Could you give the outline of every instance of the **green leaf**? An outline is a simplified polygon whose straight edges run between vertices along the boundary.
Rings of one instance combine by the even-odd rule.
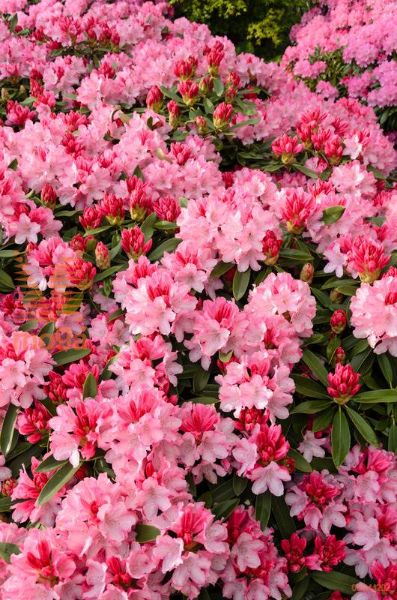
[[[9,512],[11,509],[11,498],[8,496],[3,496],[5,497],[0,497],[0,513]]]
[[[224,92],[224,86],[222,81],[218,76],[214,81],[214,88],[213,86],[214,91],[218,97],[222,96],[222,95]]]
[[[318,174],[312,170],[300,164],[296,163],[292,165],[293,168],[304,174],[308,177],[315,179],[318,179]]]
[[[251,272],[249,268],[248,270],[244,272],[236,271],[233,280],[233,296],[237,301],[241,299],[245,294],[249,285],[250,278]]]
[[[288,261],[303,263],[312,262],[313,258],[311,254],[302,250],[296,249],[286,248],[281,250],[279,254],[280,258],[284,259],[288,259]]]
[[[155,225],[155,229],[162,231],[173,231],[177,229],[177,225],[175,222],[165,221],[158,221]]]
[[[101,272],[97,273],[95,277],[94,278],[94,282],[96,283],[101,281],[122,270],[127,268],[127,263],[125,263],[125,264],[113,266]]]
[[[38,321],[33,319],[28,321],[27,321],[20,326],[19,329],[22,331],[26,331],[28,332],[37,329],[38,325]]]
[[[36,472],[46,472],[57,469],[62,466],[68,462],[67,460],[62,461],[58,461],[51,455],[48,457],[39,464],[36,468]]]
[[[235,130],[246,126],[255,125],[259,123],[259,118],[251,118],[244,121],[239,122],[231,127],[230,126],[229,131],[233,131]]]
[[[332,455],[335,466],[338,467],[342,464],[350,448],[350,440],[351,440],[348,422],[342,407],[339,406],[333,420],[331,436]]]
[[[65,365],[79,360],[85,357],[90,354],[91,350],[87,348],[83,348],[79,349],[72,349],[65,351],[61,351],[54,354],[53,358],[59,367],[60,366]]]
[[[397,453],[397,425],[393,424],[390,428],[389,430],[388,441],[388,450]]]
[[[208,405],[215,404],[219,403],[220,401],[217,397],[207,396],[199,396],[197,397],[191,398],[190,401],[194,403],[204,404]]]
[[[233,490],[236,496],[238,497],[242,495],[246,488],[248,484],[248,480],[242,477],[237,476],[237,474],[234,474],[233,479]]]
[[[335,412],[336,406],[332,406],[315,417],[312,429],[314,433],[321,431],[325,429],[329,426],[332,421]]]
[[[305,473],[309,473],[312,472],[312,468],[309,462],[297,451],[293,449],[292,449],[288,452],[288,456],[292,458],[294,460],[295,466],[297,470]]]
[[[357,579],[348,575],[336,571],[328,572],[315,571],[311,573],[314,581],[323,587],[329,590],[336,591],[347,594],[351,595],[354,593],[356,584],[359,583]]]
[[[228,500],[234,497],[233,483],[232,479],[228,479],[219,484],[211,490],[212,498],[213,496],[214,501],[218,503],[223,501]]]
[[[381,354],[377,356],[377,361],[384,377],[391,388],[393,387],[393,367],[390,359],[387,354]]]
[[[345,211],[345,207],[340,205],[336,205],[328,208],[323,211],[322,220],[324,224],[329,225],[335,223],[341,218]]]
[[[286,505],[284,497],[272,496],[272,512],[277,523],[278,531],[283,538],[289,538],[290,536],[296,529],[294,521],[290,515],[290,508]]]
[[[266,529],[269,521],[271,510],[272,501],[272,497],[269,491],[260,494],[256,497],[255,506],[255,517],[260,523],[262,531]]]
[[[329,397],[326,391],[321,385],[307,377],[302,376],[293,374],[293,378],[295,383],[296,392],[304,396],[312,398],[325,399],[329,398]]]
[[[151,525],[141,523],[136,526],[136,541],[140,543],[145,543],[150,542],[154,540],[161,534],[161,530]]]
[[[22,254],[21,252],[17,250],[7,249],[2,249],[4,250],[0,250],[0,258],[10,258],[15,257]]]
[[[176,249],[179,244],[180,244],[182,240],[177,238],[171,238],[166,240],[152,251],[148,258],[152,261],[156,261],[162,258],[163,254],[166,252],[171,252]]]
[[[291,599],[292,600],[302,600],[304,597],[307,591],[309,585],[310,579],[307,575],[305,578],[293,586],[293,593]]]
[[[37,501],[39,506],[43,505],[47,502],[65,485],[66,485],[78,470],[81,466],[73,467],[68,460],[51,478],[50,478],[42,489]]]
[[[8,293],[16,288],[13,281],[11,277],[5,271],[0,269],[0,291],[3,292]]]
[[[98,389],[96,380],[93,374],[89,373],[86,378],[83,388],[83,398],[95,398],[97,394]]]
[[[18,546],[12,543],[0,542],[0,558],[5,561],[5,562],[10,563],[11,556],[14,554],[20,554],[20,550]]]
[[[14,405],[10,403],[5,417],[3,423],[0,436],[0,444],[1,450],[4,455],[7,455],[10,451],[12,447],[14,436],[14,430],[17,417],[18,408]]]
[[[309,350],[304,350],[302,358],[303,362],[308,366],[311,371],[321,382],[324,386],[328,386],[328,373],[326,369],[320,359],[314,353]]]
[[[193,378],[193,389],[194,393],[198,393],[202,391],[206,386],[208,382],[210,376],[210,372],[203,369],[202,369],[199,365],[195,371]]]
[[[321,411],[331,407],[331,400],[329,399],[327,400],[312,400],[303,402],[294,407],[290,412],[292,414],[314,414]]]
[[[397,402],[397,390],[393,389],[394,390],[386,389],[379,390],[373,390],[361,393],[354,396],[354,401],[364,404],[392,403]]]
[[[213,514],[219,519],[226,519],[233,511],[237,507],[239,503],[239,498],[232,498],[234,499],[224,501],[216,504],[212,509]]]
[[[145,238],[145,242],[147,242],[152,236],[154,232],[154,225],[155,225],[158,218],[156,213],[154,212],[150,214],[149,214],[144,221],[141,226],[141,230],[143,233]]]
[[[232,263],[229,263],[219,262],[214,268],[211,273],[211,277],[219,278],[220,277],[227,272],[232,268],[236,266]]]
[[[92,235],[96,236],[95,235],[102,232],[107,231],[113,227],[112,225],[106,225],[96,228],[92,229],[88,229],[84,234],[84,238],[85,237]]]
[[[347,405],[345,407],[348,415],[351,421],[357,430],[364,439],[369,443],[377,447],[379,444],[377,437],[374,431],[368,422],[358,413]]]

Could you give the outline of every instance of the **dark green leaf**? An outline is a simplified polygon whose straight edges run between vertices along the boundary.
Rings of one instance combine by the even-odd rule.
[[[291,599],[292,600],[302,600],[304,597],[307,591],[309,585],[310,579],[307,575],[305,578],[293,586],[293,593]]]
[[[141,523],[136,526],[136,541],[140,543],[145,543],[150,542],[154,540],[161,534],[161,530],[151,525]]]
[[[342,464],[350,448],[350,432],[347,419],[343,409],[339,406],[333,420],[331,436],[332,454],[335,466],[338,467]]]
[[[292,165],[295,170],[297,170],[302,173],[308,177],[315,179],[319,178],[318,177],[318,174],[310,169],[300,164],[296,164],[298,163]]]
[[[94,282],[96,283],[101,281],[122,270],[127,268],[128,264],[124,264],[120,265],[116,265],[96,274],[94,278]]]
[[[211,277],[219,278],[220,277],[227,272],[232,268],[236,266],[232,263],[229,263],[219,262],[214,268],[211,273]]]
[[[154,232],[154,225],[155,225],[158,218],[156,213],[154,212],[150,214],[149,214],[144,221],[141,226],[141,230],[143,233],[145,238],[145,242],[147,242],[152,236]]]
[[[18,250],[6,249],[2,249],[4,250],[0,250],[0,258],[10,258],[15,257],[22,254]]]
[[[317,378],[326,386],[328,385],[328,373],[321,360],[314,353],[309,350],[304,350],[302,358],[303,362],[308,366],[311,371],[315,376]]]
[[[83,388],[83,398],[95,398],[97,394],[98,389],[96,380],[93,374],[89,373],[86,378]]]
[[[200,396],[192,398],[191,397],[191,402],[201,404],[207,404],[207,405],[220,403],[218,402],[220,401],[217,397],[207,396]]]
[[[241,496],[242,494],[245,490],[248,484],[248,480],[242,477],[237,476],[237,474],[234,474],[233,479],[233,488],[234,492],[237,497]]]
[[[296,391],[297,392],[302,395],[311,398],[326,399],[329,397],[324,387],[307,377],[302,376],[293,374],[293,378],[295,383]]]
[[[283,259],[288,259],[288,261],[303,263],[307,263],[313,260],[313,258],[311,254],[303,250],[289,248],[285,248],[280,251],[279,256]]]
[[[214,88],[213,86],[214,91],[218,97],[222,96],[222,95],[224,91],[224,86],[222,81],[221,78],[217,77],[214,81]]]
[[[348,415],[354,426],[363,438],[369,443],[377,447],[379,443],[376,435],[374,431],[368,422],[358,413],[347,405],[345,406]]]
[[[8,496],[3,496],[5,497],[0,497],[0,513],[9,512],[11,509],[11,498]]]
[[[293,449],[292,449],[288,452],[288,456],[292,458],[294,460],[295,466],[297,470],[306,473],[312,472],[312,468],[308,461],[297,451]]]
[[[10,403],[5,417],[3,423],[0,436],[0,444],[2,453],[6,455],[10,452],[13,443],[15,423],[16,423],[18,408],[14,405]]]
[[[47,502],[65,485],[66,485],[78,470],[81,466],[73,467],[68,461],[50,478],[42,489],[37,501],[39,506],[43,505]]]
[[[390,428],[389,430],[388,443],[388,450],[397,453],[397,425],[393,424]]]
[[[11,556],[14,554],[20,554],[20,550],[18,546],[12,543],[0,542],[0,558],[5,561],[5,562],[10,563]]]
[[[163,254],[166,252],[171,252],[176,249],[179,244],[182,240],[175,238],[171,238],[166,240],[154,249],[151,253],[148,258],[152,261],[156,261],[162,258]]]
[[[233,280],[233,296],[237,301],[241,299],[245,294],[248,288],[250,279],[251,272],[249,268],[247,271],[243,272],[236,271]]]
[[[328,590],[339,591],[339,592],[351,595],[354,593],[356,584],[358,583],[358,580],[348,575],[335,571],[329,572],[313,571],[312,576],[313,580],[320,585]]]
[[[260,523],[262,530],[265,530],[268,524],[270,516],[271,510],[272,501],[272,497],[269,491],[260,494],[256,497],[255,506],[255,517]]]
[[[377,356],[377,361],[384,377],[391,388],[393,387],[393,366],[391,360],[387,354],[382,354]]]
[[[238,505],[240,500],[237,498],[232,498],[234,499],[224,501],[216,504],[212,509],[212,511],[218,519],[224,518],[225,520],[229,516]]]
[[[65,351],[61,351],[54,354],[53,358],[59,367],[60,366],[65,365],[79,360],[87,356],[92,351],[88,348],[82,348],[80,349],[72,349]]]
[[[284,497],[272,496],[272,513],[277,523],[278,531],[283,538],[289,538],[292,533],[296,530],[294,521],[290,515],[290,508],[286,505]]]
[[[373,390],[361,393],[354,396],[354,401],[364,404],[392,403],[397,402],[397,390],[393,389],[394,390],[386,389],[379,390]]]
[[[321,431],[325,429],[329,426],[332,421],[336,406],[331,406],[331,407],[315,417],[312,429],[314,433]]]
[[[203,369],[202,369],[199,365],[195,371],[193,378],[193,390],[196,394],[197,393],[201,392],[206,386],[208,382],[210,376],[210,372]]]
[[[345,211],[345,207],[340,205],[336,205],[328,208],[323,211],[323,213],[322,220],[324,224],[329,225],[335,223],[341,218]]]
[[[36,472],[46,472],[57,469],[62,466],[68,462],[67,460],[62,461],[58,461],[51,455],[48,457],[39,464],[36,468]]]
[[[5,271],[0,269],[0,291],[3,292],[8,293],[16,288],[11,277]]]
[[[292,414],[314,414],[321,411],[331,407],[331,400],[312,400],[303,402],[295,406],[290,412]]]

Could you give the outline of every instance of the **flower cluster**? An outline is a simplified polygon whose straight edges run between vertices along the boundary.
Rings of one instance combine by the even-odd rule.
[[[182,19],[172,20],[166,3],[74,0],[0,0],[0,142],[0,381],[2,392],[0,404],[0,600],[140,600],[211,596],[245,600],[290,598],[294,592],[316,594],[329,588],[328,573],[346,589],[346,579],[358,587],[357,600],[375,585],[393,585],[396,544],[396,427],[397,281],[396,189],[393,175],[397,156],[370,109],[353,100],[324,99],[277,66],[237,52],[229,39],[212,36],[208,28]]]
[[[391,0],[376,0],[369,3],[365,0],[351,2],[347,0],[322,0],[304,16],[300,24],[292,27],[291,34],[292,46],[287,47],[281,63],[324,97],[333,98],[341,94],[356,98],[377,109],[382,125],[395,134],[396,127],[397,83],[397,68],[395,57],[397,42],[393,25],[397,15],[395,2]]]

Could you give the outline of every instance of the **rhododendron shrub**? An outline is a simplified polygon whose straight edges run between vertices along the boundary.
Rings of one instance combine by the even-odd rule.
[[[324,97],[337,97],[341,95],[356,98],[375,109],[381,124],[395,138],[397,127],[397,70],[396,57],[397,43],[394,26],[397,16],[396,3],[391,0],[321,0],[303,16],[301,23],[292,27],[291,34],[292,45],[286,50],[281,63]]]
[[[354,100],[324,100],[279,68],[247,54],[238,55],[228,39],[212,37],[208,29],[183,19],[171,21],[165,4],[42,0],[37,3],[0,1],[3,18],[0,31],[2,99],[0,205],[2,241],[0,275],[0,447],[0,599],[109,600],[181,598],[247,599],[318,598],[369,600],[396,597],[397,519],[397,365],[397,249],[394,174],[397,157],[371,111]]]

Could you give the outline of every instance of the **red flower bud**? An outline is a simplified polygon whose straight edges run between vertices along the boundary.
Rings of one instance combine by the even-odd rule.
[[[96,274],[96,268],[89,262],[85,261],[81,258],[78,257],[72,262],[66,265],[67,274],[70,281],[72,285],[82,291],[86,290],[92,287],[94,278]]]
[[[104,243],[100,241],[96,246],[95,250],[95,254],[96,264],[100,270],[104,270],[110,267],[110,259],[108,247]]]
[[[309,286],[312,282],[314,275],[314,267],[312,263],[307,263],[302,267],[300,275],[300,280],[305,282],[309,284]]]
[[[128,256],[136,261],[141,255],[146,254],[151,249],[152,245],[152,240],[149,240],[146,244],[145,241],[144,235],[139,227],[135,227],[131,229],[126,229],[122,231],[121,240],[121,244],[124,251]]]
[[[178,86],[178,91],[182,97],[183,102],[188,106],[193,106],[197,102],[199,95],[199,87],[197,83],[190,80],[181,82]]]
[[[164,97],[159,87],[154,85],[149,91],[146,98],[146,103],[147,107],[155,112],[159,112],[162,109]]]
[[[228,126],[233,114],[233,106],[229,104],[222,102],[215,109],[213,115],[213,123],[216,129],[223,129]]]
[[[342,309],[338,309],[333,312],[330,321],[331,328],[334,333],[339,334],[344,331],[347,323],[347,318],[346,311]]]
[[[345,404],[349,401],[351,397],[358,393],[361,387],[359,383],[360,378],[360,374],[354,371],[350,364],[344,366],[338,362],[335,369],[335,373],[328,373],[328,382],[329,386],[327,388],[328,393],[334,400],[337,404]]]
[[[41,191],[41,200],[43,204],[47,207],[52,209],[55,208],[57,197],[56,193],[51,185],[47,183],[45,183]]]

